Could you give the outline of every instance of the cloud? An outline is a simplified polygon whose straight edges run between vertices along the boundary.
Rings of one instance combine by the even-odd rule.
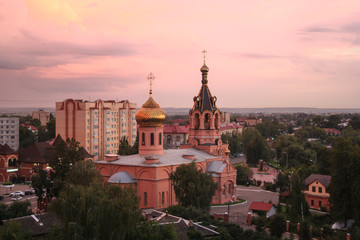
[[[313,26],[311,27],[306,28],[302,31],[312,33],[331,32],[340,32],[336,29],[334,29],[329,27]]]

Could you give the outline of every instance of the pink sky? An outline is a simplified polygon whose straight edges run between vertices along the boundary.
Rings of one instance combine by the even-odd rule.
[[[140,105],[147,100],[149,85],[147,79],[148,73],[153,72],[156,78],[153,87],[154,98],[163,107],[192,107],[192,97],[198,93],[201,83],[202,50],[207,49],[206,63],[209,68],[209,86],[213,95],[218,97],[218,107],[309,107],[360,108],[360,0],[336,1],[327,0],[307,1],[267,1],[211,0],[151,1],[115,0],[97,1],[75,0],[12,0],[0,2],[0,107],[55,107],[55,102],[71,98],[91,100],[127,99]]]

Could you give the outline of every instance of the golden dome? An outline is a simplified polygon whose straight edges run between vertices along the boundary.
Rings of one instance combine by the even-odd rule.
[[[137,111],[136,116],[136,120],[138,124],[142,126],[149,127],[162,126],[164,123],[166,115],[164,110],[160,108],[159,104],[157,104],[154,100],[151,95],[150,95],[149,99],[143,104],[141,109]]]

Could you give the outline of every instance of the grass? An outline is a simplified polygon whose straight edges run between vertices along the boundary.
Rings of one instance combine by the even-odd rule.
[[[238,199],[238,200],[234,202],[230,202],[222,204],[212,204],[209,206],[222,206],[233,205],[245,202],[247,200],[242,199]]]

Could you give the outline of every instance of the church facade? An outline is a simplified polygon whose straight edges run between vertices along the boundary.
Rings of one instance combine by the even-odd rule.
[[[214,182],[218,185],[216,191],[212,199],[212,203],[216,204],[220,204],[228,202],[235,199],[236,175],[236,170],[229,160],[229,154],[228,145],[222,143],[221,139],[220,124],[221,113],[216,106],[216,98],[211,95],[208,85],[207,76],[209,70],[204,61],[204,65],[200,69],[202,73],[202,85],[198,95],[194,97],[194,106],[189,112],[190,123],[189,138],[189,144],[181,145],[181,149],[175,149],[163,150],[163,144],[164,140],[163,129],[165,118],[165,113],[155,101],[152,96],[152,91],[151,86],[153,75],[149,75],[150,85],[150,89],[149,98],[136,113],[136,120],[138,125],[139,143],[139,154],[127,156],[107,155],[106,160],[96,161],[96,167],[108,183],[120,184],[124,186],[131,186],[135,189],[140,200],[139,208],[149,208],[162,209],[172,205],[178,204],[170,178],[170,176],[177,168],[183,164],[188,164],[194,161],[198,169],[212,175]]]

